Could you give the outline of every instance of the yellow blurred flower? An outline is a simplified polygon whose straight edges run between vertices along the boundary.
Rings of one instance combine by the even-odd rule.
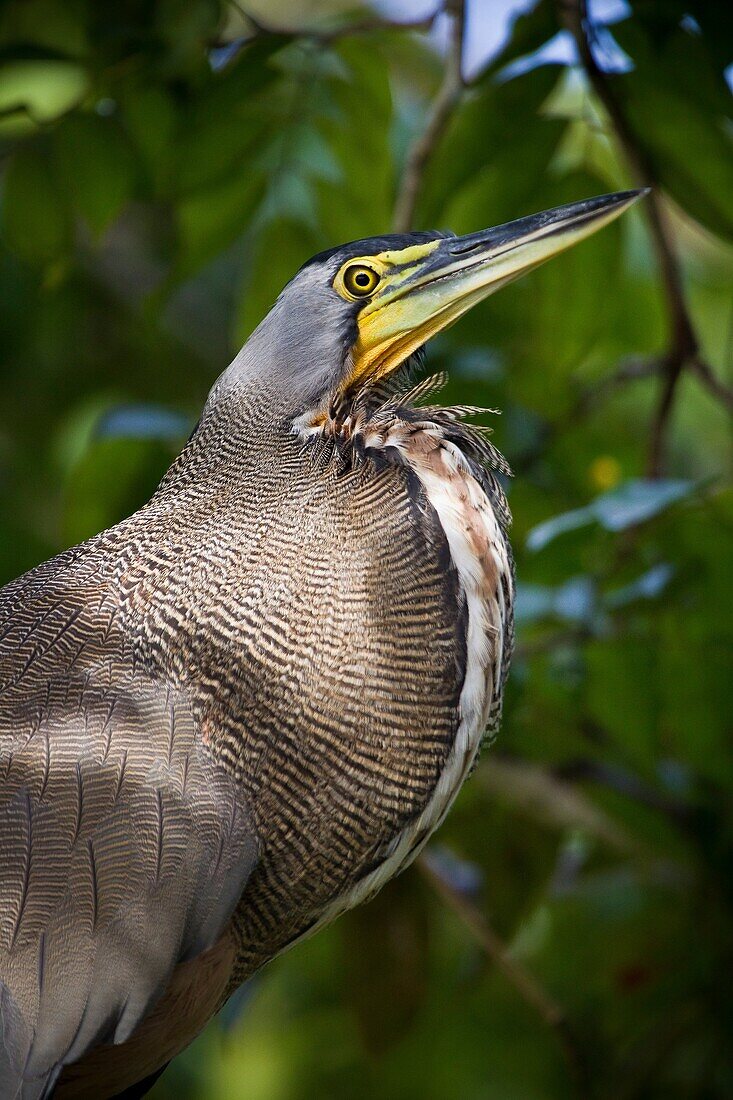
[[[594,488],[600,491],[606,491],[615,487],[622,478],[622,467],[616,458],[610,455],[599,455],[590,465],[588,473],[589,479]]]

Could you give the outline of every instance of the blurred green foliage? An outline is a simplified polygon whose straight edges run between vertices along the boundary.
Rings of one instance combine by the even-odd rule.
[[[500,741],[485,756],[441,832],[429,876],[413,868],[371,904],[275,963],[234,1001],[156,1086],[155,1096],[304,1100],[320,1097],[549,1099],[569,1097],[727,1097],[733,1094],[733,819],[730,425],[724,405],[691,370],[683,371],[667,425],[664,475],[651,483],[644,476],[660,382],[651,369],[671,340],[658,262],[639,207],[622,221],[477,308],[429,351],[430,366],[451,368],[450,397],[503,409],[495,438],[518,472],[511,489],[519,580],[519,640]],[[442,61],[425,37],[392,28],[332,33],[362,23],[329,5],[273,5],[287,32],[273,34],[246,24],[238,5],[196,0],[96,4],[91,0],[6,0],[0,11],[0,139],[3,148],[0,277],[0,581],[112,523],[145,500],[194,422],[208,387],[300,263],[321,247],[388,229],[407,149],[441,80]],[[638,0],[616,6],[617,22],[597,28],[596,57],[627,121],[629,135],[660,186],[691,318],[710,371],[730,386],[733,345],[733,122],[724,71],[733,59],[730,8],[713,0]],[[417,203],[417,224],[470,231],[562,202],[631,185],[623,152],[576,64],[551,63],[539,49],[559,33],[555,4],[539,0],[516,19],[501,51],[471,83],[428,163]]]

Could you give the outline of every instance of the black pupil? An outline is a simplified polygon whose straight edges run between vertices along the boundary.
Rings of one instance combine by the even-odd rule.
[[[368,274],[363,272],[356,275],[355,280],[356,284],[360,287],[367,287],[370,282],[370,278]]]

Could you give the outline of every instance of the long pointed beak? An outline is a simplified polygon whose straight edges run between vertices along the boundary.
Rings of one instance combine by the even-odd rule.
[[[397,268],[385,281],[385,287],[361,311],[358,318],[359,335],[353,351],[354,365],[352,381],[383,378],[394,370],[425,342],[453,323],[475,304],[508,283],[582,240],[615,219],[647,191],[634,190],[606,195],[562,206],[481,232],[429,242],[417,262]]]

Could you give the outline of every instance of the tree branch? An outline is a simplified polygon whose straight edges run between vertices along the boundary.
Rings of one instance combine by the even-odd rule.
[[[669,339],[667,351],[659,361],[662,379],[660,395],[650,429],[647,469],[649,476],[656,477],[662,473],[666,440],[678,383],[685,368],[690,367],[715,395],[730,407],[733,397],[706,364],[700,370],[699,344],[684,296],[681,272],[658,190],[658,180],[652,164],[638,141],[612,85],[596,61],[592,46],[592,29],[588,18],[586,0],[558,0],[561,19],[573,35],[585,73],[592,88],[607,114],[626,158],[631,173],[639,185],[653,189],[643,205],[659,267],[669,321]]]
[[[511,983],[523,999],[557,1035],[580,1095],[585,1098],[590,1094],[588,1072],[578,1043],[569,1026],[563,1009],[531,974],[513,956],[508,947],[490,926],[483,915],[465,895],[454,887],[440,871],[427,852],[417,859],[417,865],[427,881],[447,906],[458,916],[491,961]]]
[[[451,28],[449,48],[443,80],[429,111],[427,122],[424,130],[414,141],[408,152],[394,209],[393,228],[395,232],[408,232],[413,226],[415,208],[428,162],[444,132],[464,89],[462,62],[465,27],[465,0],[446,0],[444,10],[451,20]]]

